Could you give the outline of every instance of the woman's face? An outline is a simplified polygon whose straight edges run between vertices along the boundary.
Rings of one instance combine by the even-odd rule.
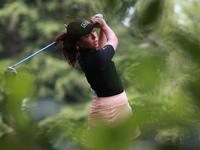
[[[80,49],[94,49],[98,48],[98,37],[96,32],[94,28],[92,31],[92,32],[84,36],[82,36],[80,41],[77,42],[79,43],[77,43]]]

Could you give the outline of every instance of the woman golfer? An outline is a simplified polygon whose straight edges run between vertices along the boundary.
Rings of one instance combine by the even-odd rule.
[[[58,45],[60,41],[63,41],[62,54],[71,67],[75,68],[78,62],[86,76],[89,85],[90,84],[93,95],[92,104],[89,115],[88,120],[88,133],[92,132],[97,126],[103,125],[109,127],[113,127],[123,122],[132,115],[132,110],[130,106],[120,78],[116,70],[115,65],[112,59],[117,49],[118,44],[118,40],[115,34],[112,30],[106,23],[104,20],[98,17],[92,17],[90,21],[77,19],[72,21],[66,26],[68,32],[60,34],[56,37],[54,41],[57,41],[56,46]],[[132,139],[136,137],[141,133],[137,128],[133,134]],[[99,38],[94,28],[100,28]]]

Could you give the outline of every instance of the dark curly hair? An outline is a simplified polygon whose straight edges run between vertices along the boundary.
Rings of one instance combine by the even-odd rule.
[[[72,36],[74,31],[74,28],[73,28],[75,24],[79,24],[84,20],[78,19],[76,19],[72,21],[67,25],[67,31],[65,32],[61,32],[63,33],[58,34],[54,40],[54,43],[56,40],[55,47],[59,47],[58,46],[61,40],[62,41],[63,41],[62,53],[64,57],[64,58],[68,63],[68,64],[74,68],[76,67],[78,59],[78,54],[79,56],[78,50],[76,46],[76,42],[80,40],[80,37],[77,37],[75,38]]]

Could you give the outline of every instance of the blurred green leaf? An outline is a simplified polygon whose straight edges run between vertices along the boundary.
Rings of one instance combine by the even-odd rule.
[[[51,42],[58,33],[66,31],[64,24],[75,18],[84,18],[88,20],[96,13],[102,13],[108,24],[117,35],[119,42],[117,51],[113,59],[116,65],[132,108],[134,117],[122,125],[111,129],[102,127],[95,133],[99,135],[92,139],[97,149],[134,149],[141,150],[146,149],[150,150],[159,149],[185,149],[190,150],[199,149],[199,83],[200,79],[199,58],[199,22],[200,18],[199,11],[200,4],[195,0],[186,1],[142,0],[102,0],[91,1],[82,0],[36,1],[30,0],[10,1],[2,0],[0,6],[0,111],[0,144],[2,149],[18,149],[22,150],[33,149],[63,150],[68,149],[86,149],[85,144],[87,129],[87,119],[91,104],[90,87],[86,80],[84,75],[79,66],[75,69],[70,68],[63,60],[61,53],[61,46],[56,49],[52,47],[33,58],[16,67],[18,73],[16,79],[9,83],[4,79],[4,72],[7,67],[12,65],[37,51]],[[138,138],[130,142],[129,148],[127,144],[119,143],[129,136],[128,129],[136,124],[140,127],[141,134]],[[127,22],[126,27],[123,23],[125,19]]]

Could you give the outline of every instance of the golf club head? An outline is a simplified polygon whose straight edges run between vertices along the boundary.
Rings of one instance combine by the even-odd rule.
[[[11,67],[9,67],[5,70],[4,75],[4,76],[7,81],[11,81],[15,79],[17,75],[17,71],[13,68]]]

